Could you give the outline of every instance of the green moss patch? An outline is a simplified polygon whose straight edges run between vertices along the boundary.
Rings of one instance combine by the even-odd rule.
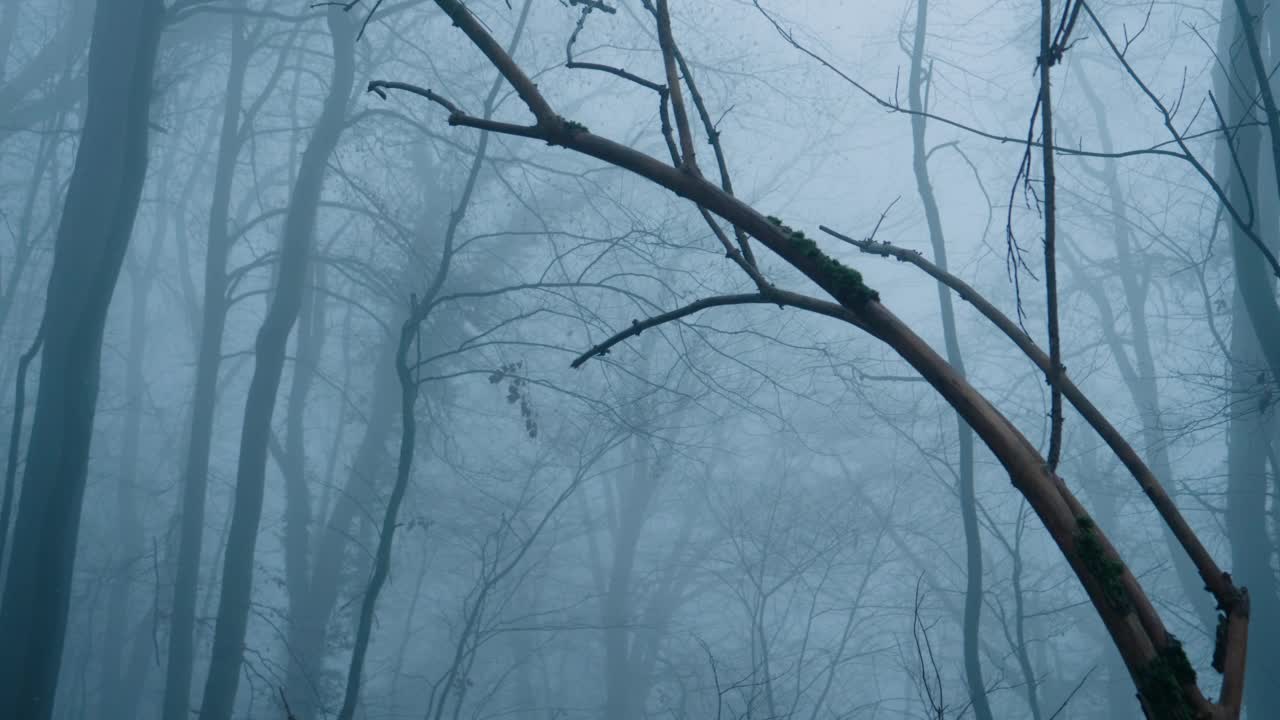
[[[866,285],[860,273],[828,255],[812,240],[801,231],[797,231],[784,224],[778,217],[768,216],[767,219],[781,230],[796,249],[815,264],[819,273],[832,280],[833,287],[829,288],[835,297],[843,304],[858,306],[868,302],[879,300],[878,292]]]
[[[1090,517],[1085,516],[1077,517],[1077,528],[1075,536],[1077,550],[1082,561],[1086,568],[1102,587],[1106,601],[1113,609],[1125,615],[1132,611],[1132,604],[1122,581],[1124,570],[1124,564],[1108,556],[1097,532],[1096,526]]]

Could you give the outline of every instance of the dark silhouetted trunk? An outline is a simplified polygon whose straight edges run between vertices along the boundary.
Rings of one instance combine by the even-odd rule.
[[[337,716],[339,720],[352,720],[356,710],[367,649],[371,638],[373,614],[378,596],[390,570],[390,560],[399,509],[407,490],[415,452],[417,428],[415,410],[419,387],[409,354],[420,331],[421,318],[416,307],[411,310],[411,317],[403,324],[396,354],[395,367],[401,390],[401,438],[398,455],[395,482],[386,508],[374,560],[374,567],[363,597],[355,631],[352,655],[350,659],[342,705]]]
[[[317,686],[327,649],[330,621],[342,590],[348,548],[357,514],[370,507],[377,495],[376,489],[386,466],[386,445],[392,431],[398,387],[393,369],[394,343],[388,342],[380,353],[373,371],[375,376],[373,398],[368,411],[368,421],[349,474],[342,490],[335,495],[334,506],[326,525],[315,543],[314,562],[306,593],[290,617],[290,662],[286,692],[292,706],[301,713],[303,709],[321,707],[325,699]]]
[[[622,720],[634,720],[642,716],[645,698],[639,692],[641,686],[647,686],[647,679],[636,676],[632,650],[633,620],[632,581],[641,532],[650,512],[650,505],[658,483],[652,472],[649,451],[639,438],[633,438],[631,444],[633,473],[615,483],[616,513],[611,563],[602,609],[605,650],[606,717]]]
[[[302,625],[294,620],[303,615],[310,600],[310,559],[312,503],[306,466],[304,413],[323,340],[323,295],[309,290],[300,315],[286,417],[286,430],[281,467],[285,482],[285,528],[284,533],[285,577],[289,603],[290,630],[289,655],[296,658],[298,649],[308,646],[308,639],[301,634],[317,631],[310,628],[299,634]],[[318,674],[290,680],[290,706],[300,717],[309,718],[314,716],[317,705],[312,702],[313,695],[323,698]],[[318,267],[313,275],[318,288],[323,281]],[[299,664],[291,661],[291,669]]]
[[[132,271],[125,394],[128,407],[122,434],[118,476],[116,480],[116,527],[115,564],[107,601],[107,620],[101,657],[101,695],[99,716],[108,719],[130,716],[120,710],[128,704],[129,686],[124,682],[128,665],[124,660],[129,641],[138,639],[129,632],[132,626],[131,600],[133,585],[132,578],[144,553],[143,527],[138,513],[136,485],[138,478],[143,402],[147,390],[143,366],[148,338],[148,304],[163,241],[164,227],[162,222],[143,269]],[[171,162],[167,162],[161,177],[167,177]]]
[[[1280,706],[1280,685],[1274,681],[1280,670],[1280,645],[1272,640],[1280,636],[1280,606],[1267,527],[1267,482],[1268,426],[1277,411],[1267,402],[1268,392],[1275,387],[1276,374],[1256,329],[1267,325],[1254,315],[1275,306],[1274,283],[1253,241],[1236,225],[1230,226],[1236,284],[1232,307],[1232,335],[1231,339],[1226,522],[1235,579],[1250,589],[1252,608],[1250,636],[1261,640],[1252,643],[1245,684],[1245,706],[1253,718]],[[1274,251],[1280,200],[1272,164],[1260,162],[1268,147],[1262,131],[1255,126],[1238,129],[1233,153],[1220,142],[1216,168],[1231,202],[1238,208],[1255,207],[1255,228]],[[1234,11],[1235,2],[1227,0],[1219,43],[1220,53],[1244,87],[1239,93],[1224,88],[1225,78],[1217,77],[1220,97],[1230,97],[1227,123],[1240,123],[1250,116],[1259,81],[1244,50],[1244,25]],[[1250,3],[1253,12],[1261,11],[1261,3]],[[1280,336],[1265,341],[1280,341]]]
[[[289,337],[299,314],[326,167],[340,139],[354,79],[354,33],[352,17],[337,5],[327,10],[327,20],[332,39],[334,65],[323,109],[302,157],[285,219],[275,290],[255,343],[255,366],[246,401],[234,497],[208,678],[205,686],[201,714],[202,720],[229,720],[234,707],[242,663],[252,589],[254,557],[262,510],[269,436]]]
[[[231,18],[231,52],[208,226],[203,299],[191,418],[183,473],[178,548],[162,705],[162,720],[187,720],[190,713],[194,651],[195,609],[200,571],[210,455],[222,345],[227,309],[227,261],[231,242],[228,225],[231,190],[240,143],[240,120],[242,97],[250,50],[242,16],[237,14]],[[243,0],[238,0],[235,6],[243,7]]]
[[[99,368],[105,319],[131,235],[147,167],[149,111],[163,6],[158,0],[122,0],[95,14],[89,62],[89,96],[82,134],[57,236],[43,322],[44,346],[26,467],[14,528],[14,545],[23,549],[12,556],[0,611],[0,705],[10,717],[45,720],[52,714],[65,635],[75,555],[99,383]]]

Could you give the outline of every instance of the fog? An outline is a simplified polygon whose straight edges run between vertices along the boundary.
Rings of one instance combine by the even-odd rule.
[[[1265,720],[1280,716],[1280,359],[1280,81],[1280,11],[1258,0],[1165,3],[883,0],[6,0],[0,10],[0,449],[0,719],[29,720],[656,720],[1015,719]]]

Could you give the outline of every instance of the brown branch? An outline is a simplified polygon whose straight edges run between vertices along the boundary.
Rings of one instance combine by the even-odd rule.
[[[552,128],[562,123],[532,80],[460,0],[436,0],[437,5],[482,53],[507,81],[533,115],[540,126],[546,125]]]
[[[671,26],[668,4],[667,0],[657,0],[655,14],[657,21],[659,43],[664,63],[671,106],[676,123],[676,128],[680,142],[681,158],[681,167],[687,171],[695,174],[699,173],[693,136],[681,88],[675,57],[677,52]]]
[[[574,59],[573,50],[578,38],[585,26],[586,20],[594,6],[584,2],[584,8],[566,44],[566,67],[570,69],[582,69],[598,71],[613,75],[646,88],[663,95],[667,92],[666,87],[658,83],[646,79],[622,68],[591,62],[579,62]]]
[[[762,214],[686,167],[674,167],[635,149],[591,133],[579,124],[566,122],[556,114],[526,74],[458,0],[435,0],[516,90],[538,122],[532,128],[494,123],[485,129],[541,139],[639,175],[739,227],[827,292],[839,305],[804,297],[814,311],[843,319],[889,345],[965,419],[1007,471],[1014,487],[1027,499],[1083,587],[1134,678],[1141,680],[1156,663],[1167,663],[1171,652],[1182,657],[1135,577],[1065,484],[1049,470],[1042,456],[1026,437],[905,323],[879,302],[879,296],[864,284],[859,275],[824,253],[813,241]],[[1182,687],[1182,699],[1199,714],[1225,718],[1223,707],[1212,705],[1192,682]],[[1229,613],[1242,624],[1248,622],[1239,600],[1232,600]],[[785,294],[778,291],[760,297],[785,304]],[[1225,578],[1207,578],[1212,588],[1231,583]],[[1140,694],[1153,691],[1139,682]]]
[[[1229,575],[1221,570],[1195,534],[1158,479],[1124,437],[1066,374],[1058,375],[1058,388],[1072,405],[1108,445],[1133,476],[1195,565],[1208,590],[1212,593],[1222,609],[1229,611],[1239,599],[1240,591],[1232,582]],[[915,251],[881,242],[854,239],[821,225],[821,230],[858,248],[863,252],[910,263],[949,288],[974,307],[1004,334],[1044,373],[1052,366],[1049,356],[1009,318],[971,286],[955,276],[942,270]]]
[[[721,133],[713,120],[703,97],[698,89],[693,75],[681,52],[677,48],[675,57],[688,87],[691,98],[701,120],[716,159],[721,181],[721,188],[730,195],[735,195],[726,157],[720,138]],[[734,226],[735,238],[745,261],[755,271],[757,264],[750,247],[748,236],[741,228]]]

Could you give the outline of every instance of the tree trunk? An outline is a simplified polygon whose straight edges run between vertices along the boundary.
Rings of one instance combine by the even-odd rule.
[[[0,704],[15,718],[45,720],[52,714],[65,635],[78,531],[98,392],[100,355],[106,314],[129,242],[146,173],[150,99],[163,10],[160,0],[120,0],[95,13],[89,63],[89,96],[83,130],[57,236],[43,322],[44,345],[25,475],[14,530],[14,545],[23,548],[11,558],[0,613]]]
[[[205,687],[201,715],[202,720],[230,720],[238,687],[252,591],[254,556],[263,503],[268,442],[289,337],[300,309],[326,167],[343,130],[354,77],[354,30],[351,16],[339,6],[331,6],[326,13],[332,39],[334,63],[329,89],[320,117],[303,154],[285,220],[275,291],[255,343],[255,367],[246,402],[234,498],[209,672]]]
[[[1264,374],[1266,365],[1259,342],[1253,332],[1242,297],[1242,288],[1237,288],[1233,308],[1230,408],[1228,439],[1226,528],[1231,547],[1234,575],[1239,582],[1248,584],[1253,601],[1251,634],[1259,640],[1251,644],[1253,650],[1245,685],[1246,708],[1251,709],[1250,717],[1262,717],[1272,709],[1280,707],[1280,687],[1275,680],[1280,669],[1277,641],[1280,636],[1280,616],[1276,601],[1276,583],[1271,565],[1272,547],[1266,528],[1268,425],[1270,414],[1261,409],[1259,376]]]
[[[228,224],[231,191],[240,144],[240,113],[250,50],[242,15],[235,13],[231,19],[231,51],[207,235],[207,251],[204,276],[204,294],[190,426],[182,482],[179,537],[162,704],[162,720],[187,720],[190,713],[194,652],[195,610],[200,572],[211,444],[215,415],[217,388],[227,309],[227,261],[231,243]],[[244,0],[236,0],[231,8],[243,8]]]
[[[130,597],[137,564],[144,554],[144,540],[142,522],[138,514],[135,484],[138,480],[143,400],[147,390],[143,366],[148,335],[147,309],[166,225],[161,223],[146,261],[146,267],[132,273],[129,331],[125,393],[128,405],[123,433],[116,491],[117,550],[107,604],[107,621],[102,653],[100,716],[106,718],[126,717],[120,710],[128,701],[124,674],[128,666],[124,660],[126,647],[131,637],[129,631],[132,626]],[[166,162],[160,178],[166,177],[172,162]]]
[[[981,614],[983,603],[983,562],[976,504],[973,431],[961,416],[956,414],[958,445],[958,468],[960,507],[966,552],[966,587],[964,599],[963,644],[964,672],[976,720],[993,720],[983,675],[979,645]],[[925,75],[923,61],[927,30],[928,0],[918,0],[916,25],[908,91],[913,141],[913,168],[919,194],[925,210],[935,264],[947,271],[947,250],[940,213],[929,174],[925,139],[926,123],[923,90]],[[960,346],[950,290],[939,282],[937,287],[947,360],[962,378],[966,373]],[[1033,684],[1027,690],[1034,716],[1040,718]]]
[[[359,695],[365,658],[371,637],[374,610],[381,589],[389,573],[392,548],[399,508],[407,491],[416,447],[417,431],[415,408],[419,390],[416,370],[410,363],[409,353],[419,336],[421,318],[416,307],[411,310],[411,318],[405,321],[397,348],[395,366],[401,390],[401,434],[394,486],[386,507],[375,554],[373,571],[366,588],[358,617],[342,705],[338,714],[338,720],[353,720]]]
[[[289,602],[289,656],[296,655],[295,643],[305,643],[306,639],[294,631],[301,627],[293,620],[304,612],[310,593],[310,559],[312,502],[306,474],[304,412],[323,339],[323,296],[314,291],[307,291],[300,317],[286,417],[284,453],[280,460],[285,482],[285,520],[284,541],[286,586]],[[290,705],[300,717],[311,718],[316,713],[312,695],[323,697],[317,676],[306,677],[306,688],[298,696],[290,698]],[[318,287],[323,275],[317,269],[314,275]]]
[[[328,645],[330,620],[342,590],[349,543],[356,514],[372,506],[380,478],[386,466],[386,445],[392,430],[397,398],[397,385],[393,362],[395,345],[389,340],[379,354],[374,369],[374,390],[364,434],[342,491],[337,493],[328,521],[315,542],[314,562],[304,600],[290,616],[290,656],[286,694],[295,709],[323,707],[325,698],[318,685]]]
[[[1115,158],[1103,158],[1102,178],[1107,188],[1118,263],[1117,272],[1123,289],[1131,334],[1130,343],[1133,349],[1133,362],[1129,360],[1125,344],[1117,333],[1103,287],[1085,278],[1086,291],[1093,294],[1103,315],[1103,332],[1140,418],[1143,448],[1155,475],[1165,488],[1175,488],[1173,466],[1169,453],[1169,443],[1162,426],[1163,416],[1156,376],[1156,369],[1146,317],[1146,288],[1141,280],[1138,260],[1133,254],[1127,208],[1121,188]],[[1211,631],[1216,624],[1211,595],[1205,592],[1193,565],[1166,526],[1162,530],[1184,598],[1205,632]],[[1092,109],[1099,128],[1099,141],[1105,153],[1113,153],[1114,147],[1104,105],[1093,89],[1087,75],[1081,74],[1081,86]]]
[[[1249,587],[1252,600],[1252,636],[1262,641],[1254,643],[1245,683],[1246,706],[1254,717],[1280,706],[1280,686],[1274,681],[1280,669],[1280,647],[1273,639],[1280,636],[1280,607],[1267,528],[1267,485],[1266,470],[1269,441],[1268,421],[1276,412],[1266,401],[1266,390],[1275,387],[1276,375],[1267,373],[1271,362],[1255,330],[1260,325],[1254,314],[1274,305],[1274,281],[1268,274],[1257,247],[1234,223],[1230,228],[1236,284],[1232,307],[1228,443],[1226,524],[1235,578]],[[1216,169],[1231,202],[1238,207],[1248,207],[1252,198],[1258,235],[1274,249],[1280,193],[1276,188],[1274,169],[1260,163],[1266,139],[1256,126],[1236,131],[1234,152],[1220,142]],[[1234,12],[1234,1],[1226,0],[1219,50],[1243,88],[1237,93],[1224,88],[1225,78],[1218,77],[1220,97],[1230,96],[1227,123],[1239,123],[1250,116],[1259,81],[1243,50],[1245,26]]]
[[[628,476],[615,481],[616,511],[611,562],[602,611],[606,667],[606,717],[622,720],[634,720],[643,716],[645,700],[638,691],[648,680],[637,676],[633,650],[632,580],[640,537],[657,484],[651,465],[651,454],[640,438],[633,436],[630,443],[634,471]]]

